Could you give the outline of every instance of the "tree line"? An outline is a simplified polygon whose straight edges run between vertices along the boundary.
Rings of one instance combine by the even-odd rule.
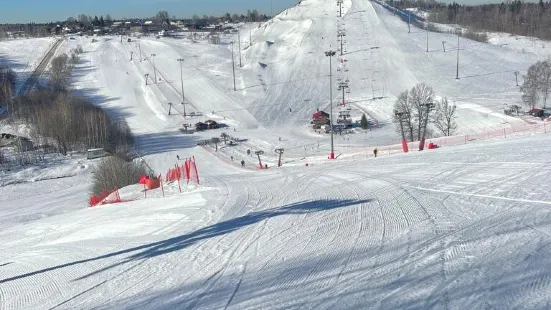
[[[427,9],[429,12],[429,20],[436,23],[455,24],[471,28],[476,31],[487,31],[504,32],[518,35],[535,37],[547,40],[551,40],[551,1],[527,2],[516,0],[492,4],[472,5],[465,5],[454,2],[450,4],[440,3],[435,1],[417,0],[403,0],[397,1],[391,0],[387,2],[393,6],[402,9],[414,7]]]
[[[91,148],[103,148],[110,152],[128,156],[133,145],[133,136],[126,122],[113,120],[101,109],[88,100],[73,93],[70,87],[70,79],[71,71],[76,62],[76,54],[82,53],[82,48],[77,48],[70,57],[64,53],[52,59],[49,77],[47,85],[22,96],[11,98],[8,107],[11,120],[18,120],[28,125],[31,129],[31,136],[37,144],[53,146],[60,153],[65,155],[71,151],[84,151]],[[0,74],[0,101],[9,99],[12,93],[4,91],[12,86],[14,73]]]

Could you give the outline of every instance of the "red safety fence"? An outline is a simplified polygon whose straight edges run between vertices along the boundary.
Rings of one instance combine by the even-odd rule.
[[[470,134],[435,138],[426,139],[426,142],[433,145],[430,149],[446,146],[462,145],[484,140],[499,139],[506,139],[515,136],[545,134],[551,131],[551,123],[547,122],[510,127]],[[410,142],[402,141],[402,144],[389,144],[391,145],[364,148],[352,147],[340,147],[343,151],[344,154],[360,154],[376,148],[378,149],[378,154],[382,155],[395,153],[399,152],[416,151],[419,149],[419,141]]]
[[[184,164],[179,166],[177,165],[173,168],[168,170],[165,176],[166,183],[167,182],[180,181],[185,179],[188,183],[191,181],[196,184],[200,184],[199,179],[198,171],[196,166],[195,157],[190,158],[186,158]]]
[[[101,194],[96,195],[92,195],[89,199],[89,206],[92,207],[99,205],[117,203],[123,202],[122,201],[119,194],[118,188],[114,188],[116,189],[110,192],[105,190],[100,193]]]

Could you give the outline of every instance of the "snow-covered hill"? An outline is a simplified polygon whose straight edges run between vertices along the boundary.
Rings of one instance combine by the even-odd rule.
[[[421,81],[433,86],[438,96],[447,96],[458,105],[460,132],[473,132],[523,124],[522,120],[502,115],[503,103],[517,103],[520,97],[512,71],[525,71],[538,56],[511,49],[460,39],[460,80],[455,80],[456,36],[429,33],[429,53],[425,52],[427,34],[419,30],[407,31],[407,25],[379,6],[367,0],[344,0],[344,20],[336,19],[334,0],[304,0],[265,24],[247,24],[241,34],[242,68],[239,64],[238,44],[234,44],[237,92],[233,90],[231,42],[238,36],[224,35],[220,46],[190,39],[116,37],[82,38],[65,41],[59,52],[68,52],[80,45],[85,49],[73,74],[73,88],[133,128],[142,157],[160,174],[177,163],[176,155],[196,157],[202,185],[178,193],[168,184],[166,198],[151,194],[146,200],[134,186],[122,190],[135,201],[87,209],[86,204],[91,168],[76,172],[58,167],[51,170],[75,172],[76,176],[0,187],[0,309],[403,309],[546,309],[551,303],[549,260],[551,195],[545,184],[549,176],[550,135],[540,134],[402,154],[328,160],[329,136],[310,131],[307,126],[315,108],[329,108],[329,60],[323,52],[337,48],[336,30],[346,28],[346,57],[333,59],[334,79],[350,79],[350,98],[355,110],[364,111],[379,122],[379,127],[366,132],[336,137],[337,152],[395,143],[399,139],[389,121],[397,94]],[[234,148],[224,147],[218,153],[196,145],[199,140],[221,135],[222,131],[246,140]],[[229,125],[225,128],[186,136],[177,130],[183,124],[213,119]],[[257,170],[255,156],[245,154],[246,149],[265,150],[271,169]],[[274,148],[285,148],[284,166],[273,168]],[[186,113],[202,111],[203,117],[183,117],[180,73],[183,78]],[[306,154],[315,158],[313,165],[300,160]],[[334,105],[342,94],[334,90]],[[177,58],[184,58],[182,72]],[[236,162],[246,160],[245,169]],[[446,40],[447,52],[440,50]]]

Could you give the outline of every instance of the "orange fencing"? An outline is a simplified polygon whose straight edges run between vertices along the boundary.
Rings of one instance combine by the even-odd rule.
[[[118,188],[115,188],[114,191],[110,192],[105,190],[100,193],[101,194],[96,195],[92,195],[89,199],[89,205],[90,207],[94,207],[98,205],[109,204],[118,203],[122,202],[122,201],[119,194]]]
[[[199,179],[198,171],[196,165],[195,158],[193,157],[191,158],[186,158],[184,164],[180,165],[181,166],[175,165],[174,169],[169,169],[166,174],[165,177],[166,182],[178,181],[185,179],[188,183],[191,181],[196,184],[200,184]]]

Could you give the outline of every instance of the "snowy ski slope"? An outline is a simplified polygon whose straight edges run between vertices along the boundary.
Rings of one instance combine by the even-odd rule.
[[[458,103],[461,132],[472,132],[524,123],[502,115],[503,103],[516,103],[520,97],[511,70],[525,71],[541,54],[524,54],[518,50],[461,40],[461,79],[455,80],[455,54],[438,50],[444,39],[452,50],[455,36],[429,33],[429,53],[425,53],[426,34],[416,29],[409,35],[405,24],[382,8],[366,0],[345,0],[344,24],[335,17],[335,0],[305,0],[263,25],[246,25],[242,35],[242,68],[236,67],[237,91],[233,92],[231,46],[234,35],[223,36],[221,45],[208,45],[204,40],[140,38],[127,42],[119,37],[79,38],[64,42],[59,52],[67,52],[81,44],[85,50],[73,73],[73,87],[120,120],[126,120],[136,135],[140,154],[159,173],[176,165],[176,156],[196,156],[202,185],[180,193],[94,208],[86,208],[91,169],[51,167],[52,172],[71,171],[77,176],[0,187],[0,309],[469,309],[545,309],[551,306],[550,238],[551,230],[551,195],[546,184],[550,174],[551,136],[542,134],[369,159],[320,161],[306,167],[300,160],[308,146],[310,155],[327,156],[328,135],[318,135],[305,128],[313,111],[328,108],[328,61],[323,52],[337,46],[336,29],[346,27],[347,72],[339,59],[334,59],[334,78],[349,79],[355,108],[368,112],[379,121],[379,129],[335,140],[338,153],[349,147],[378,146],[398,141],[389,119],[396,95],[421,81]],[[218,153],[196,146],[196,141],[221,134],[222,130],[183,136],[177,129],[183,124],[207,119],[225,122],[231,135],[249,139],[243,145],[272,154],[275,147],[285,147],[287,160],[295,161],[278,169],[254,170],[255,157],[237,154],[248,162],[245,170],[229,160],[226,148]],[[204,116],[183,118],[179,57],[185,58],[182,71],[187,112],[203,112]],[[248,28],[254,41],[249,47]],[[167,192],[174,192],[174,185],[167,185]],[[153,83],[154,67],[159,83]],[[341,96],[334,91],[334,104]],[[174,106],[168,116],[169,102]]]

